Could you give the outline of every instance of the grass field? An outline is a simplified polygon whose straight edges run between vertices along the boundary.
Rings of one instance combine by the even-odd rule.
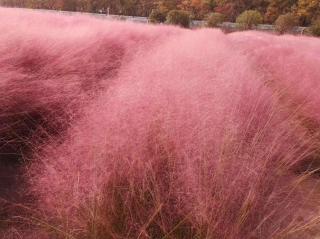
[[[170,26],[157,26],[101,20],[85,16],[67,16],[0,8],[0,203],[0,238],[53,239],[189,239],[301,239],[315,239],[319,234],[319,218],[320,113],[319,109],[320,41],[317,37],[278,36],[251,31],[227,34],[213,29],[188,30]]]

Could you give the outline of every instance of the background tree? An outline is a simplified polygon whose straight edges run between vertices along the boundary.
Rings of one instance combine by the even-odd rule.
[[[168,13],[169,11],[177,9],[177,5],[181,2],[179,2],[176,0],[159,0],[157,3],[157,7],[160,11]]]
[[[311,26],[310,29],[311,34],[315,36],[320,36],[320,19],[319,19],[315,21],[314,21]]]
[[[246,30],[252,29],[255,26],[262,23],[263,21],[263,17],[259,11],[253,10],[249,10],[245,11],[237,17],[236,21],[239,25],[241,29]]]
[[[177,10],[172,10],[168,12],[166,19],[166,23],[176,25],[178,25],[182,27],[188,28],[190,25],[190,15],[187,11]]]
[[[163,11],[162,13],[159,9],[153,9],[150,14],[149,17],[149,22],[154,23],[162,23],[166,21],[166,15]]]
[[[293,11],[293,9],[295,6],[297,2],[297,0],[270,0],[270,2],[266,10],[264,20],[269,23],[274,23],[279,16]]]
[[[193,19],[203,19],[210,11],[210,5],[206,4],[209,3],[203,0],[182,0],[180,4],[177,6],[179,10],[189,11]]]
[[[157,4],[156,1],[152,0],[139,0],[139,2],[137,6],[136,7],[136,15],[141,16],[149,16],[151,13],[152,9],[155,9]]]
[[[172,10],[182,10],[190,12],[193,19],[206,19],[209,14],[213,12],[221,13],[226,16],[225,20],[234,22],[241,13],[248,10],[255,10],[260,12],[264,18],[264,22],[273,24],[279,16],[289,13],[296,15],[299,20],[299,25],[308,26],[320,16],[320,0],[0,0],[1,5],[18,7],[39,8],[73,11],[81,11],[99,13],[106,13],[108,8],[111,14],[141,16],[150,16],[152,9],[156,9],[165,14]]]
[[[241,12],[238,12],[237,6],[236,5],[233,1],[217,0],[216,4],[218,5],[215,8],[215,12],[221,13],[222,14],[226,16],[228,21],[234,21],[236,18]]]
[[[60,0],[61,1],[53,0],[44,0],[42,1],[43,3],[41,7],[47,9],[61,10],[62,8],[62,1]]]
[[[217,6],[216,1],[217,0],[203,0],[203,4],[204,8],[206,8],[208,12],[213,11],[214,11],[215,7]]]
[[[224,22],[226,18],[226,16],[220,13],[212,13],[208,16],[207,21],[207,26],[210,27],[218,27],[218,25]]]
[[[275,22],[275,25],[276,31],[280,33],[281,34],[291,32],[293,29],[298,23],[296,16],[291,13],[286,13],[288,14],[280,15]]]
[[[63,0],[62,5],[62,10],[67,11],[75,11],[77,10],[77,6],[78,4],[76,0]]]
[[[299,17],[300,23],[302,26],[311,25],[309,24],[313,21],[315,21],[320,14],[320,1],[318,0],[298,0],[296,11],[297,16]]]
[[[229,21],[235,21],[236,17],[246,10],[257,10],[260,12],[264,14],[269,4],[269,0],[216,0],[216,4],[215,11],[221,13],[225,15],[229,18]]]
[[[264,15],[266,12],[270,2],[270,0],[246,0],[246,10],[253,9],[258,11]]]

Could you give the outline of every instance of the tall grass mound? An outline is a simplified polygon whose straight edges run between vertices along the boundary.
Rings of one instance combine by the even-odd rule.
[[[4,222],[0,226],[0,235],[2,239],[2,225],[12,220],[7,210],[21,212],[21,208],[10,210],[16,207],[13,203],[28,203],[34,197],[25,197],[27,178],[21,179],[21,172],[33,159],[33,154],[37,152],[42,145],[46,145],[53,141],[57,143],[62,141],[70,125],[81,117],[81,109],[103,91],[107,90],[114,82],[124,62],[130,62],[134,55],[139,53],[142,47],[151,50],[153,45],[162,40],[164,35],[155,30],[136,27],[134,29],[128,24],[104,22],[84,17],[64,17],[53,14],[42,14],[28,11],[7,9],[0,8],[0,15],[1,21],[0,28],[2,33],[0,39],[0,90],[1,94],[0,107],[0,170],[1,183],[0,195],[1,201],[0,220]],[[179,34],[178,30],[163,29],[168,34]],[[16,166],[16,173],[12,170]],[[117,34],[113,30],[117,28]]]
[[[60,133],[67,128],[69,123],[75,116],[79,108],[95,97],[99,91],[106,90],[115,79],[121,68],[123,62],[128,62],[142,47],[151,46],[161,40],[161,36],[154,30],[147,31],[143,28],[132,29],[132,27],[118,23],[100,22],[96,20],[81,17],[73,18],[65,18],[52,14],[46,15],[15,10],[0,9],[1,16],[0,61],[0,91],[2,98],[0,102],[1,109],[0,120],[0,160],[13,161],[20,160],[21,157],[27,157],[26,153],[47,138]],[[119,30],[114,32],[115,27]],[[131,47],[135,49],[128,51]],[[37,21],[38,17],[42,21]]]
[[[24,139],[31,151],[27,157],[30,161],[25,164],[24,171],[28,194],[33,200],[19,217],[21,225],[13,229],[25,238],[85,239],[162,238],[224,238],[229,239],[266,238],[315,238],[319,230],[319,195],[316,163],[318,159],[320,113],[316,105],[319,99],[317,92],[319,40],[311,38],[278,37],[259,33],[248,32],[226,35],[217,30],[208,29],[188,31],[168,26],[160,27],[101,21],[85,17],[70,17],[1,9],[0,29],[6,34],[1,35],[0,71],[3,94],[0,103],[6,111],[2,111],[4,125],[11,123],[10,113],[17,115],[17,123],[28,135]],[[40,121],[34,124],[35,128],[47,133],[45,137],[31,126],[24,117],[34,118],[33,112],[39,113],[50,127]],[[0,137],[7,137],[13,130],[4,127]],[[20,134],[12,134],[12,139],[19,140]],[[25,103],[12,105],[18,99]],[[33,141],[33,137],[41,137],[41,141]]]
[[[284,36],[280,38],[276,38],[270,35],[255,33],[255,39],[251,33],[242,33],[240,39],[238,33],[232,35],[237,47],[242,49],[242,52],[254,59],[255,65],[264,76],[269,87],[276,89],[277,94],[284,107],[292,113],[293,120],[299,124],[302,130],[306,133],[313,143],[310,145],[313,149],[313,153],[307,157],[307,160],[303,161],[301,167],[304,163],[304,166],[298,170],[319,171],[320,160],[319,155],[319,147],[320,143],[319,132],[320,113],[318,110],[319,99],[318,94],[319,88],[318,81],[318,77],[320,70],[317,65],[319,57],[316,52],[320,45],[320,41],[315,38]]]

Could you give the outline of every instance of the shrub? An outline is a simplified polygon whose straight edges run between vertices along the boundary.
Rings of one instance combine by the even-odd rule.
[[[320,36],[320,19],[318,20],[317,20],[314,22],[313,23],[310,28],[310,31],[312,35],[316,36]]]
[[[287,13],[289,14],[280,15],[275,22],[275,25],[276,31],[280,33],[281,34],[292,31],[292,30],[298,23],[296,18],[293,14]]]
[[[263,17],[259,11],[253,10],[249,10],[245,11],[237,17],[236,21],[239,25],[241,29],[246,30],[251,29],[255,26],[262,23],[263,21]]]
[[[226,17],[224,14],[218,13],[213,13],[209,15],[207,19],[207,26],[210,27],[216,27],[220,24],[224,22],[223,21],[227,18]]]
[[[166,19],[166,23],[175,25],[179,25],[179,26],[187,28],[190,26],[190,13],[186,11],[178,10],[171,10],[167,15]]]
[[[157,9],[152,9],[152,10],[149,16],[149,22],[154,23],[161,23],[165,22],[166,18],[166,13],[164,13],[164,12]]]

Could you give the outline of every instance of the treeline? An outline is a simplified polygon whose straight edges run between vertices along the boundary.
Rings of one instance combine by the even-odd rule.
[[[96,13],[105,13],[125,15],[140,16],[148,16],[152,10],[152,9],[156,8],[157,4],[154,0],[0,0],[0,4],[4,6],[15,7],[22,7],[40,9],[47,9],[69,11],[89,12]]]
[[[47,9],[69,11],[89,12],[96,13],[105,13],[125,15],[140,16],[148,16],[152,9],[156,8],[156,4],[154,0],[0,0],[0,4],[3,6],[14,7],[22,7],[40,9]]]
[[[320,17],[320,0],[158,0],[71,0],[0,0],[0,4],[7,6],[50,9],[72,11],[80,11],[91,12],[116,14],[138,16],[149,16],[152,10],[156,9],[161,12],[168,12],[171,10],[183,10],[189,12],[193,19],[205,19],[210,13],[215,12],[225,15],[227,21],[235,21],[240,14],[247,10],[256,10],[260,12],[263,17],[263,23],[273,24],[277,20],[279,16],[290,13],[296,17],[298,25],[303,26],[307,26],[311,24]]]

